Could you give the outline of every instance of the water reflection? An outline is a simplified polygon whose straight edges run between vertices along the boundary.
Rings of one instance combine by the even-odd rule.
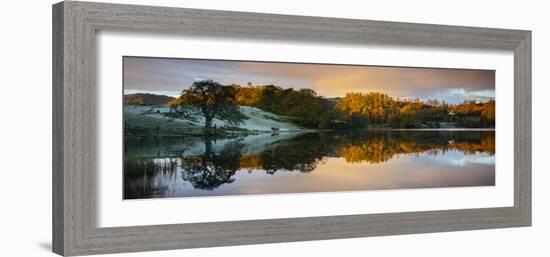
[[[495,131],[383,131],[351,132],[282,133],[276,136],[264,134],[244,137],[222,138],[189,138],[181,139],[125,140],[124,179],[124,199],[187,196],[251,194],[380,189],[461,186],[494,185]]]
[[[205,141],[205,150],[204,154],[197,156],[185,156],[180,158],[182,171],[181,176],[184,181],[190,182],[194,189],[212,190],[226,183],[232,183],[234,180],[233,176],[240,166],[240,162],[241,154],[239,150],[242,145],[237,142],[232,142],[227,144],[220,153],[215,153],[212,149],[212,140],[207,138]]]

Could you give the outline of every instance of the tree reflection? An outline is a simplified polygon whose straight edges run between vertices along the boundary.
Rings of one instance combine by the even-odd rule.
[[[223,139],[225,143],[216,144],[216,138],[208,137],[203,138],[204,148],[201,154],[189,154],[189,151],[178,151],[169,156],[179,155],[179,158],[161,158],[149,159],[126,155],[124,163],[124,195],[125,199],[155,197],[161,197],[167,193],[166,181],[160,181],[157,175],[162,174],[164,179],[175,179],[176,175],[196,189],[211,191],[223,185],[234,182],[236,171],[263,172],[269,174],[284,172],[312,172],[328,158],[341,158],[350,164],[368,163],[375,164],[386,162],[400,155],[409,155],[413,156],[423,154],[437,155],[452,151],[460,151],[466,154],[486,153],[491,155],[495,154],[495,131],[377,131],[359,132],[349,131],[347,132],[320,132],[303,134],[267,145],[262,150],[244,151],[247,146],[242,139]]]
[[[269,174],[273,174],[280,170],[310,172],[314,170],[324,157],[330,155],[332,151],[331,146],[327,144],[328,137],[321,140],[318,134],[312,134],[314,133],[300,136],[284,142],[272,149],[266,150],[259,154],[259,158],[261,167],[245,167],[248,168],[260,168],[264,170]]]
[[[495,154],[495,134],[491,131],[481,131],[464,133],[462,132],[452,132],[430,131],[420,133],[407,131],[399,133],[379,132],[375,132],[368,135],[360,135],[350,136],[351,140],[346,140],[338,146],[338,156],[344,158],[347,162],[352,164],[364,162],[374,164],[385,162],[400,154],[407,155],[417,155],[421,153],[428,153],[434,155],[444,153],[451,150],[455,150],[460,151],[466,154],[474,154],[480,152],[491,154]]]
[[[188,156],[180,158],[182,171],[181,174],[182,179],[189,182],[197,189],[210,190],[210,191],[224,184],[233,182],[235,180],[232,177],[240,167],[239,161],[241,156],[240,151],[241,146],[235,142],[226,145],[220,153],[215,153],[212,148],[212,138],[204,138],[205,150],[204,154],[197,156]]]

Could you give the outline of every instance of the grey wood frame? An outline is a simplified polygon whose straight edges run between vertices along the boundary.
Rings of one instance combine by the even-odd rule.
[[[530,31],[343,19],[221,11],[64,1],[53,6],[53,252],[63,255],[78,255],[251,244],[420,233],[527,226],[531,226],[531,35]],[[375,44],[514,51],[514,207],[509,207],[432,211],[297,218],[144,226],[100,228],[96,226],[96,108],[96,50],[95,35],[99,30],[163,33],[186,35],[294,41],[357,44]]]

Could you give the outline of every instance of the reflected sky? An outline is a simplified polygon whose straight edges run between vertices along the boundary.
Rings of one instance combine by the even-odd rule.
[[[239,171],[236,175],[237,184],[226,184],[217,192],[196,191],[182,186],[169,193],[173,196],[191,195],[196,196],[203,195],[220,195],[282,193],[325,192],[338,191],[348,191],[421,188],[494,185],[495,181],[494,171],[494,156],[492,156],[493,164],[479,164],[466,162],[461,166],[453,165],[454,158],[446,155],[431,156],[423,153],[419,156],[402,156],[381,164],[349,164],[342,158],[329,158],[312,173],[279,172],[269,175],[261,171],[253,171],[253,175],[244,170]],[[460,151],[453,151],[452,154],[465,156]]]
[[[195,190],[191,184],[178,177],[168,175],[157,177],[159,184],[170,184],[170,188],[164,197],[197,196],[240,195],[259,194],[319,192],[344,191],[424,188],[468,186],[483,186],[494,185],[495,181],[494,168],[494,156],[490,156],[480,153],[468,156],[459,151],[451,151],[439,156],[424,154],[416,156],[401,156],[380,164],[349,164],[343,158],[329,157],[312,172],[308,173],[302,173],[282,170],[274,174],[268,174],[261,170],[239,169],[234,176],[235,182],[224,184],[212,191],[204,190]],[[481,163],[476,158],[485,159]]]
[[[266,135],[268,143],[259,148],[255,139],[255,147],[249,149],[244,138],[229,139],[200,141],[190,140],[183,152],[174,150],[182,148],[181,143],[151,142],[126,146],[125,185],[125,199],[170,197],[211,196],[286,193],[325,192],[446,187],[495,186],[494,131],[419,132],[385,132],[356,135],[315,133],[295,136],[283,135],[278,142],[276,136]],[[149,149],[153,153],[159,148],[165,152],[157,152],[155,157],[141,158],[148,154],[142,149]],[[174,151],[181,157],[165,156]],[[194,145],[201,150],[194,150],[189,145]],[[135,153],[141,154],[136,160]]]

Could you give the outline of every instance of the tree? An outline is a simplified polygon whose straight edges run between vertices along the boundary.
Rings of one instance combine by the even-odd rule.
[[[385,111],[386,120],[386,124],[389,126],[394,126],[399,121],[400,109],[400,108],[397,102],[395,101],[391,101],[390,100],[389,105]]]
[[[260,87],[255,87],[250,86],[246,87],[235,87],[236,91],[236,96],[237,104],[247,106],[255,106],[259,104],[261,100],[262,94],[262,90],[264,90]]]
[[[281,105],[281,96],[283,89],[277,86],[273,85],[268,85],[263,87],[263,89],[261,93],[261,100],[258,104],[259,108],[267,111],[276,113],[280,113]]]
[[[416,111],[414,107],[414,103],[406,103],[400,110],[400,115],[399,113],[400,119],[400,123],[399,123],[401,128],[413,128],[415,127],[415,123],[417,123],[416,118]]]
[[[196,81],[191,85],[189,89],[183,90],[181,96],[169,103],[172,106],[180,107],[181,112],[191,110],[196,111],[205,118],[205,129],[210,129],[212,126],[212,120],[215,118],[228,122],[231,124],[240,124],[245,117],[239,110],[239,107],[236,102],[236,96],[235,88],[230,86],[224,86],[211,80],[203,80],[201,81]],[[182,107],[188,107],[183,110],[181,110]]]
[[[496,101],[492,100],[483,105],[481,113],[481,117],[483,122],[487,124],[485,125],[494,125],[495,123],[495,102]]]

